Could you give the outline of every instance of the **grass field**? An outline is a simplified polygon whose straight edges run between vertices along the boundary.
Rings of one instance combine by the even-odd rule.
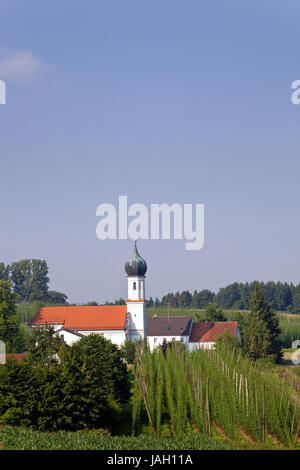
[[[159,316],[166,316],[170,313],[170,316],[182,316],[189,315],[193,316],[197,313],[204,311],[199,309],[181,308],[172,308],[168,309],[168,307],[147,307],[147,316],[152,316],[156,314]]]
[[[296,367],[293,369],[293,373],[300,379],[300,367],[298,367],[300,366]]]
[[[7,450],[228,450],[233,448],[219,440],[213,439],[206,436],[194,433],[182,435],[176,438],[160,438],[148,435],[140,435],[136,437],[122,436],[111,436],[102,434],[96,431],[84,432],[70,432],[62,431],[54,433],[43,433],[10,426],[3,426],[0,430],[0,448]]]

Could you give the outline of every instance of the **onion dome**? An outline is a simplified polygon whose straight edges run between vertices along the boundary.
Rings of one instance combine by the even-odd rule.
[[[146,262],[139,254],[136,245],[136,240],[135,243],[133,254],[128,260],[125,265],[125,270],[128,276],[144,276],[147,270],[147,266]]]

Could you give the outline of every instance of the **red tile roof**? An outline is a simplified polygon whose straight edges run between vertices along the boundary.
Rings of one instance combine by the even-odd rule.
[[[217,338],[221,335],[226,332],[230,333],[234,337],[236,336],[238,323],[236,322],[194,322],[192,327],[192,331],[190,337],[190,342],[215,342]]]
[[[29,324],[35,326],[47,324],[52,325],[61,325],[72,330],[116,330],[123,329],[125,324],[127,309],[127,305],[119,305],[117,306],[78,306],[56,307],[44,307],[39,309],[32,320]]]

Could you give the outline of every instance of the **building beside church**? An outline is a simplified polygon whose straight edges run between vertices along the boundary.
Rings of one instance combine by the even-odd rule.
[[[197,348],[213,349],[216,341],[219,336],[225,333],[229,333],[231,336],[235,337],[240,341],[240,334],[237,322],[195,322],[192,316],[160,316],[162,317],[155,316],[147,318],[148,338],[148,342],[151,350],[158,346],[162,345],[164,341],[181,341],[191,351]]]
[[[159,316],[155,315],[147,318],[148,337],[148,342],[151,350],[158,346],[162,345],[164,341],[170,342],[171,341],[179,341],[188,346],[189,344],[189,340],[192,328],[193,320],[193,316]]]
[[[135,242],[133,254],[125,264],[128,284],[128,297],[125,305],[101,306],[77,306],[43,307],[38,310],[29,325],[31,329],[40,326],[51,325],[57,334],[69,345],[77,341],[83,336],[93,333],[102,335],[120,347],[126,341],[136,341],[143,339],[148,341],[151,350],[160,345],[165,341],[181,341],[191,350],[198,347],[212,348],[218,337],[226,331],[240,339],[237,322],[194,322],[193,316],[155,316],[147,318],[145,294],[145,275],[147,271],[146,261],[140,256]]]
[[[221,334],[227,333],[241,341],[240,333],[237,321],[232,322],[228,321],[226,322],[193,322],[193,323],[189,340],[189,350],[191,351],[194,349],[201,347],[207,349],[213,349],[216,341]]]

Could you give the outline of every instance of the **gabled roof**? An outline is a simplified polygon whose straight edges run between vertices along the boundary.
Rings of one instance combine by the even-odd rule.
[[[162,337],[171,336],[173,337],[178,336],[189,336],[193,319],[192,316],[163,316],[159,317],[147,317],[147,336],[164,336]]]
[[[127,310],[127,305],[119,305],[117,306],[80,306],[44,307],[39,309],[32,320],[28,325],[35,326],[48,324],[51,325],[60,325],[64,328],[74,330],[84,331],[105,330],[120,330],[124,329]]]
[[[237,330],[238,324],[237,322],[193,322],[192,329],[189,342],[215,342],[217,338],[221,335],[226,332],[230,333],[234,338],[237,334]]]

